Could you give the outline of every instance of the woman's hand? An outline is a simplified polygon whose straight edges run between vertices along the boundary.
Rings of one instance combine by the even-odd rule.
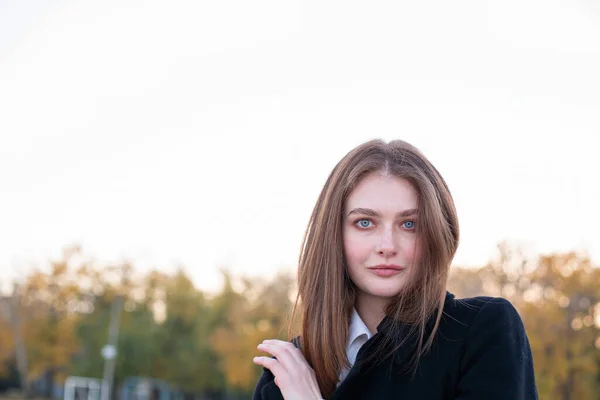
[[[269,353],[277,359],[265,356],[255,357],[253,362],[270,370],[275,377],[275,383],[279,388],[285,400],[313,400],[322,399],[314,371],[308,364],[301,351],[295,347],[293,343],[279,340],[266,340],[257,347],[260,351]]]

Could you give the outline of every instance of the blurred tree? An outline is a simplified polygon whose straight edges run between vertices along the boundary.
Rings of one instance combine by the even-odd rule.
[[[150,300],[144,296],[144,283],[136,284],[137,280],[131,277],[134,273],[132,264],[124,262],[115,265],[82,269],[78,271],[81,280],[94,282],[88,288],[86,312],[81,315],[77,329],[77,336],[81,345],[78,353],[72,363],[71,374],[75,375],[102,378],[103,374],[104,360],[101,355],[101,349],[107,343],[111,311],[117,295],[124,299],[124,309],[120,319],[120,330],[117,346],[117,355],[115,373],[115,384],[121,383],[126,376],[150,376],[153,364],[158,354],[155,344],[156,326]]]
[[[500,255],[483,268],[475,269],[454,269],[449,280],[449,288],[459,296],[489,295],[506,297],[517,307],[525,324],[532,349],[540,398],[556,400],[591,399],[600,392],[600,370],[598,362],[600,355],[600,270],[592,265],[589,257],[574,253],[542,255],[536,259],[527,258],[521,249],[502,243],[498,247]]]
[[[275,338],[287,340],[286,324],[291,308],[292,303],[290,299],[293,279],[287,274],[280,274],[270,281],[242,279],[243,288],[239,293],[234,290],[229,274],[224,273],[225,283],[223,291],[215,298],[213,304],[217,318],[217,327],[212,337],[213,346],[221,358],[222,365],[230,391],[248,393],[252,392],[262,369],[253,364],[252,358],[259,354],[255,347],[265,339],[271,339]]]
[[[5,298],[0,298],[0,377],[7,377],[11,372],[8,366],[8,362],[12,357],[14,353],[13,331],[10,322],[10,316],[11,310],[10,310],[12,298],[10,296]]]
[[[536,358],[536,375],[541,392],[547,393],[547,399],[571,400],[591,398],[600,391],[598,383],[598,366],[597,362],[600,351],[597,341],[600,336],[600,327],[597,320],[600,303],[600,269],[593,267],[589,258],[576,253],[546,255],[540,257],[537,268],[531,275],[532,286],[525,292],[522,313],[531,338],[532,348]]]
[[[78,344],[74,331],[77,321],[76,311],[80,300],[80,288],[71,268],[75,264],[80,261],[80,250],[77,246],[65,249],[61,258],[50,263],[50,270],[47,274],[38,270],[30,274],[20,288],[21,308],[17,311],[22,318],[24,340],[27,353],[29,372],[29,378],[37,378],[45,374],[50,382],[56,380],[62,382],[68,376],[66,372],[72,355],[77,352]],[[47,385],[47,396],[51,395],[52,385]]]
[[[164,283],[164,318],[157,332],[156,343],[162,356],[155,365],[155,375],[161,374],[162,378],[177,385],[182,390],[190,392],[205,391],[218,391],[224,387],[224,378],[218,367],[218,359],[211,347],[209,339],[211,332],[211,310],[202,292],[196,289],[184,270],[180,268],[175,275],[166,279]]]
[[[453,267],[449,276],[447,287],[450,292],[460,298],[480,296],[485,294],[483,276],[481,268],[469,268]]]

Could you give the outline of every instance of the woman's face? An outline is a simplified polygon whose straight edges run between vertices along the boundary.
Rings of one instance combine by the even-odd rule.
[[[400,292],[407,282],[412,268],[417,264],[420,253],[415,231],[418,220],[418,195],[412,185],[405,179],[374,173],[365,177],[350,194],[345,204],[343,230],[344,251],[349,275],[358,290],[357,295],[361,301],[388,301]]]

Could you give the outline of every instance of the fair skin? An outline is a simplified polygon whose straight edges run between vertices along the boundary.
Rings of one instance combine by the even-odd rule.
[[[418,260],[419,254],[415,231],[418,215],[418,195],[415,189],[407,180],[379,173],[373,173],[362,180],[348,197],[345,209],[343,230],[345,254],[350,277],[357,289],[355,308],[369,329],[373,334],[385,315],[385,307],[402,289],[409,279],[411,270]]]
[[[402,290],[408,279],[410,270],[418,260],[419,255],[415,232],[417,220],[418,196],[412,185],[406,180],[379,173],[373,173],[364,178],[349,195],[344,210],[343,228],[344,250],[350,277],[357,288],[356,309],[371,332],[376,332],[376,328],[385,315],[384,310],[389,301]],[[258,345],[258,349],[275,357],[254,357],[254,363],[269,369],[275,377],[275,382],[286,400],[322,399],[314,372],[298,349],[291,343],[278,340],[266,340]]]

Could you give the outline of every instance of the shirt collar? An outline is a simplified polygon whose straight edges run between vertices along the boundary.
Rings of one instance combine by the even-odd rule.
[[[352,344],[357,338],[364,334],[367,336],[367,340],[373,336],[362,319],[358,313],[355,308],[352,309],[351,319],[349,329],[348,345]]]

